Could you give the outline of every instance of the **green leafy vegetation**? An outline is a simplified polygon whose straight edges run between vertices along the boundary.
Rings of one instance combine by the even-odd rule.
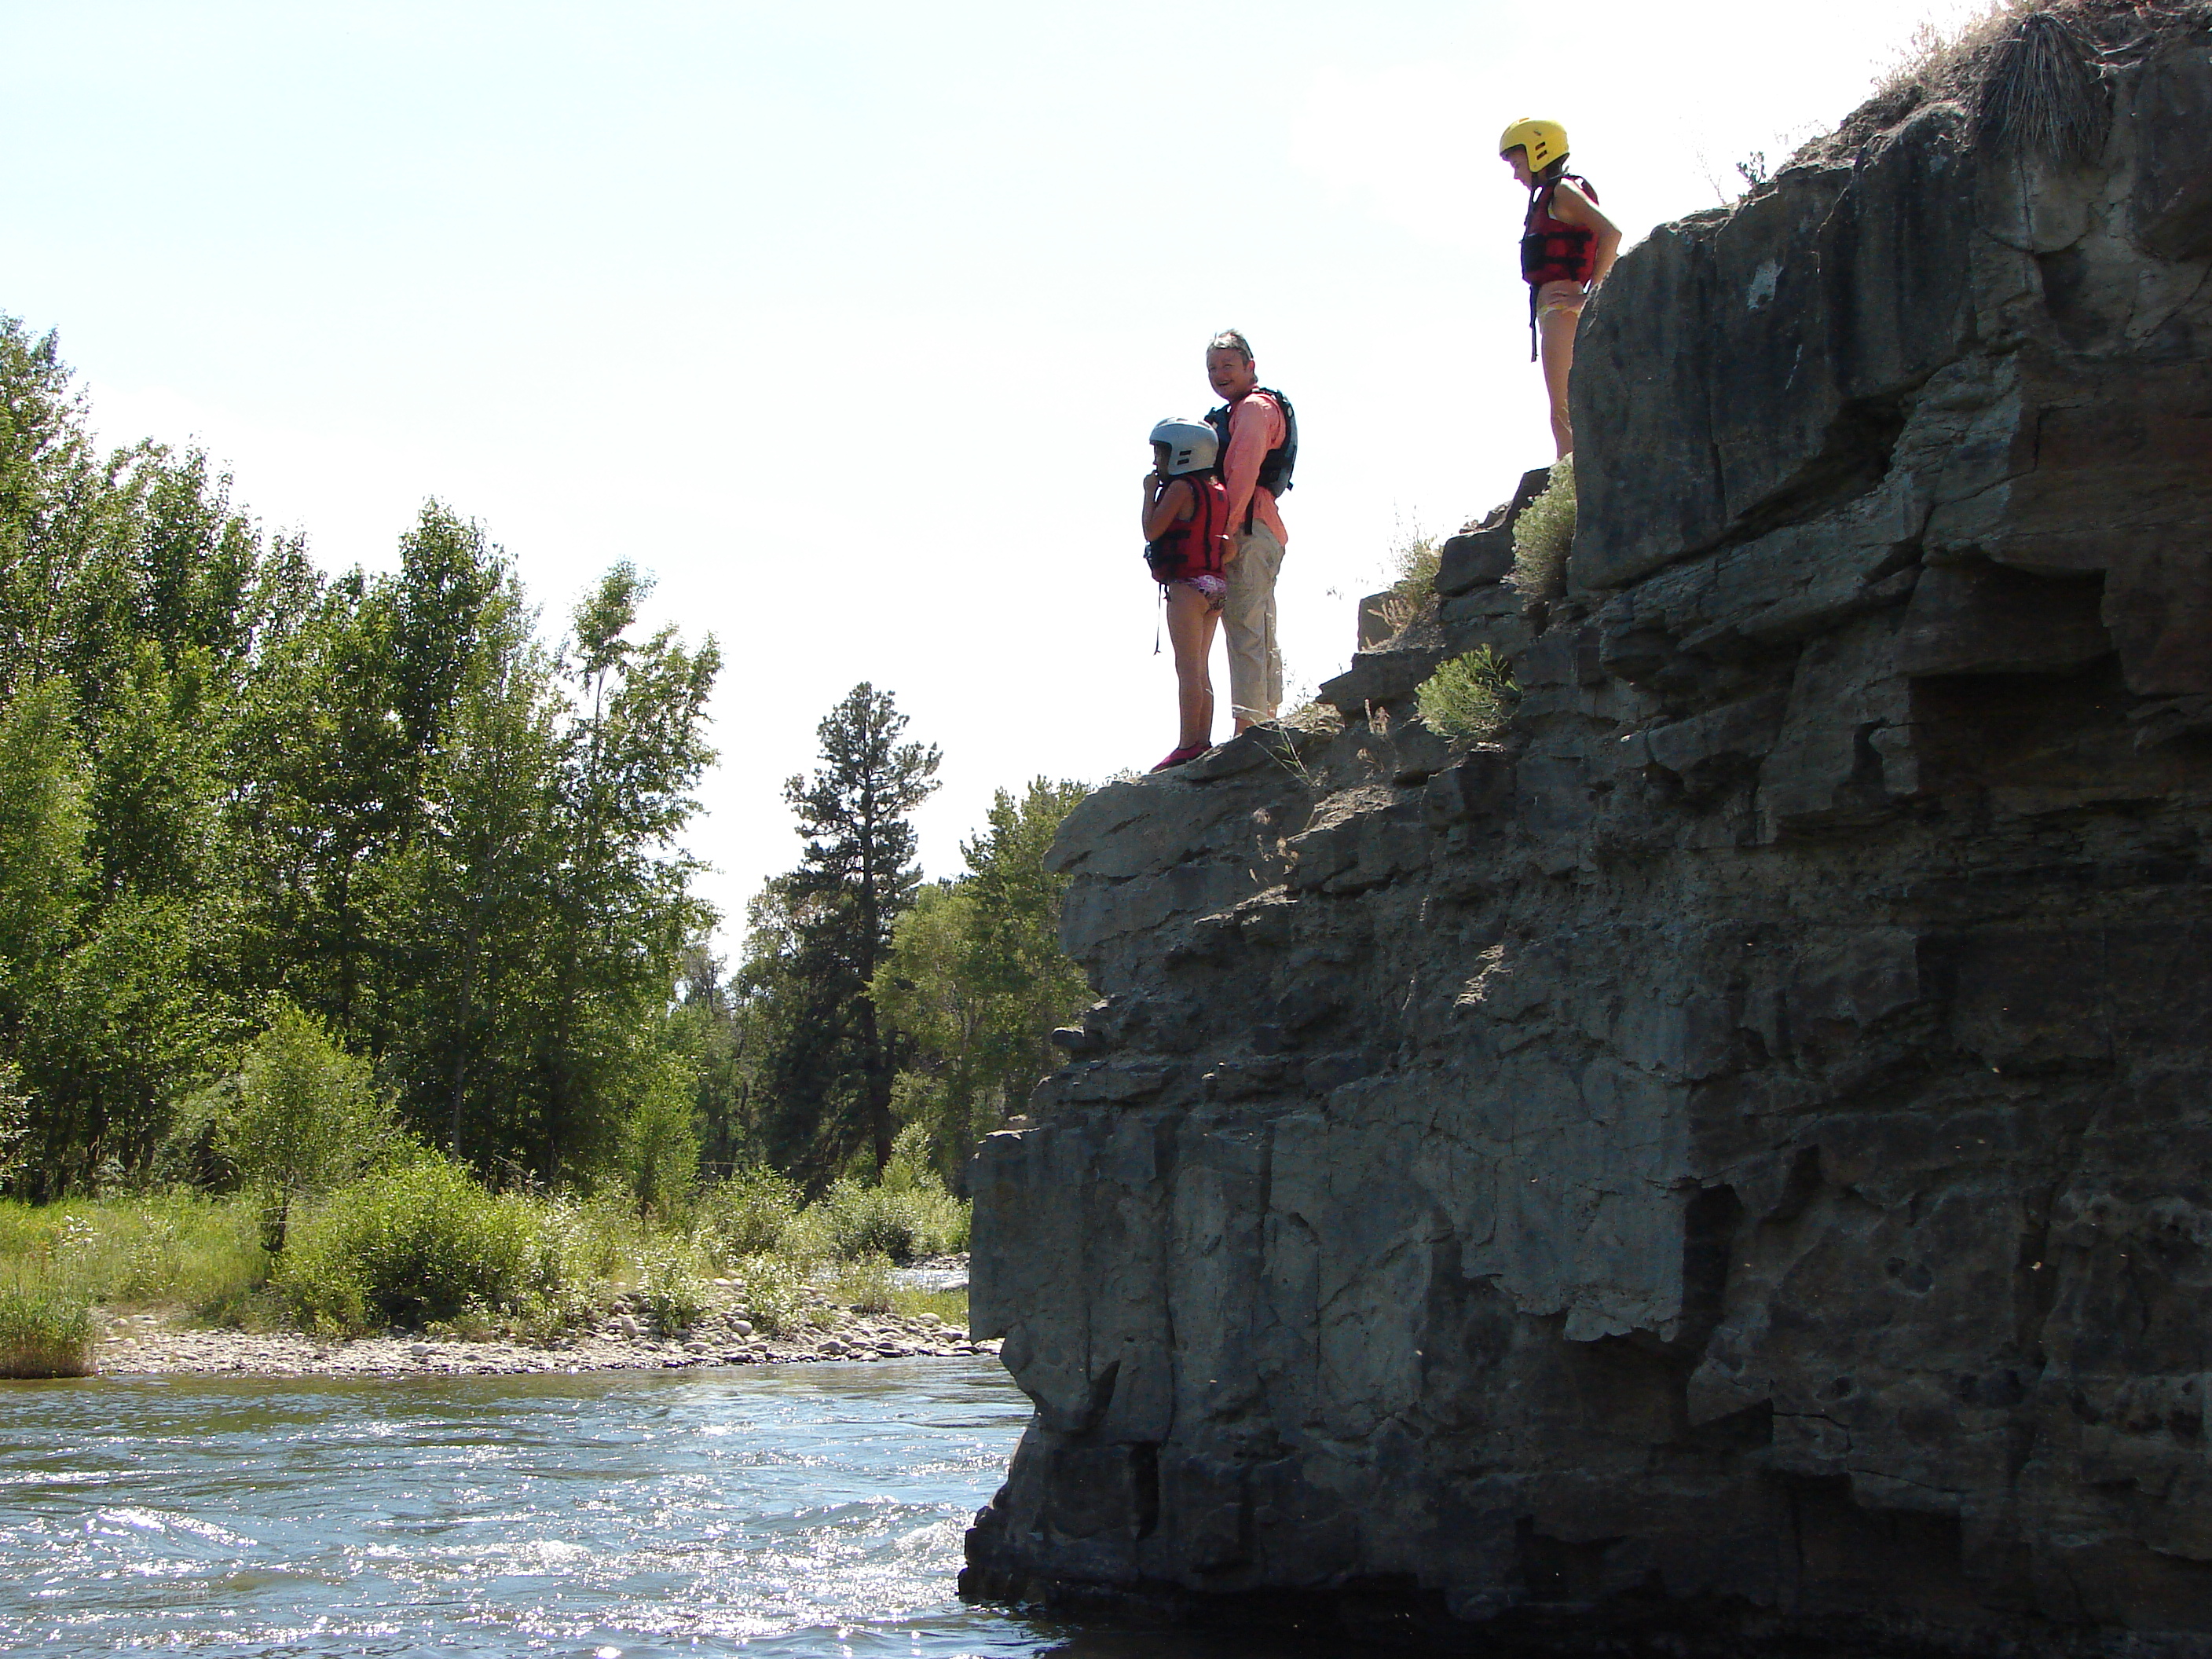
[[[22,1288],[0,1285],[0,1377],[20,1379],[90,1376],[95,1368],[94,1349],[96,1330],[89,1308],[84,1299],[51,1287]]]
[[[890,953],[871,982],[871,998],[912,1041],[895,1088],[896,1111],[905,1125],[922,1130],[923,1144],[903,1157],[914,1176],[883,1173],[887,1187],[917,1180],[926,1166],[957,1189],[975,1142],[1024,1108],[1036,1084],[1059,1064],[1049,1034],[1073,1020],[1093,999],[1080,970],[1060,950],[1057,935],[1060,904],[1068,878],[1047,871],[1044,860],[1061,823],[1088,791],[1079,783],[1032,780],[1021,799],[997,791],[983,833],[962,844],[967,872],[957,879],[925,888],[896,924]]]
[[[274,1284],[305,1327],[354,1334],[389,1325],[414,1329],[475,1310],[520,1317],[544,1313],[565,1289],[562,1241],[523,1199],[491,1194],[451,1161],[432,1154],[343,1188],[302,1223],[278,1265]]]
[[[1492,735],[1504,726],[1518,693],[1506,665],[1487,646],[1445,661],[1416,691],[1419,718],[1434,731],[1448,738],[1483,738]]]
[[[240,1067],[220,1091],[210,1112],[213,1146],[266,1207],[263,1240],[272,1251],[283,1249],[291,1206],[300,1200],[338,1187],[390,1156],[399,1146],[399,1132],[392,1104],[375,1087],[368,1064],[337,1046],[319,1024],[287,1002],[277,1003],[268,1027],[247,1048]]]
[[[869,1185],[846,1176],[835,1181],[806,1214],[805,1224],[819,1253],[852,1261],[880,1255],[897,1264],[965,1250],[968,1243],[969,1206],[952,1196],[927,1162],[928,1139],[923,1125],[917,1123],[902,1131],[880,1181]]]
[[[1515,521],[1513,584],[1521,594],[1524,606],[1531,607],[1556,599],[1564,593],[1577,517],[1576,482],[1571,456],[1553,463],[1546,489],[1525,507]]]
[[[735,1257],[775,1255],[783,1248],[799,1217],[803,1203],[798,1183],[763,1166],[742,1166],[727,1177],[705,1187],[699,1194],[699,1213],[703,1226]]]
[[[54,345],[0,316],[0,1062],[21,1102],[12,1190],[38,1198],[237,1175],[273,1194],[279,1213],[321,1174],[225,1164],[253,1141],[179,1112],[191,1097],[272,1058],[253,1047],[280,995],[346,1054],[374,1057],[375,1085],[408,1129],[487,1172],[511,1165],[544,1182],[591,1178],[614,1158],[629,1115],[667,1070],[669,986],[684,943],[707,921],[676,842],[707,762],[704,704],[720,665],[713,641],[691,650],[670,630],[635,637],[645,578],[618,562],[574,611],[564,641],[540,640],[531,601],[481,528],[437,501],[425,504],[390,574],[318,572],[297,539],[264,537],[199,454],[148,443],[103,455]]]
[[[708,1280],[737,1279],[763,1321],[805,1322],[815,1282],[854,1261],[903,1263],[966,1248],[966,1162],[1059,1060],[1049,1039],[1091,997],[1056,939],[1063,878],[1045,869],[1046,852],[1085,786],[1042,779],[997,796],[955,879],[921,884],[912,821],[939,765],[886,692],[861,684],[820,722],[821,764],[784,787],[805,851],[755,899],[736,969],[715,957],[689,853],[719,650],[639,623],[650,579],[621,559],[550,629],[484,529],[442,501],[426,501],[387,572],[319,570],[299,537],[266,535],[202,454],[149,442],[105,452],[53,341],[0,314],[0,1277],[44,1307],[143,1308],[220,1322],[555,1334],[622,1302],[665,1329],[695,1319]]]

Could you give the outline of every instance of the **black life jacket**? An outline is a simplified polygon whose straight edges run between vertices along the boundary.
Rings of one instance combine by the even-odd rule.
[[[1554,281],[1588,282],[1595,273],[1592,231],[1555,218],[1549,210],[1559,184],[1571,178],[1595,203],[1599,199],[1594,186],[1580,176],[1563,172],[1531,187],[1528,209],[1520,247],[1523,278],[1534,287]]]
[[[1175,475],[1191,484],[1194,500],[1192,518],[1173,522],[1163,534],[1146,544],[1146,558],[1154,580],[1162,584],[1197,575],[1222,574],[1228,508],[1225,486],[1218,473],[1210,470]]]
[[[1218,465],[1225,473],[1230,440],[1231,417],[1234,403],[1261,392],[1274,400],[1284,416],[1285,435],[1281,443],[1267,451],[1261,459],[1255,481],[1258,487],[1266,489],[1277,498],[1291,490],[1298,445],[1296,414],[1289,399],[1277,390],[1255,386],[1254,391],[1209,411],[1205,418],[1218,434]],[[1250,529],[1253,508],[1249,503],[1243,529]]]

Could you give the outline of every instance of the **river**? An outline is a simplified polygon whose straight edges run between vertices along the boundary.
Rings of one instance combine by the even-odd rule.
[[[1028,1412],[994,1360],[937,1360],[507,1378],[343,1380],[169,1376],[0,1384],[0,1651],[68,1656],[166,1647],[216,1656],[574,1655],[612,1659],[727,1652],[785,1659],[1243,1659],[1279,1652],[1275,1645],[1132,1629],[1076,1630],[958,1602],[951,1592],[968,1518],[994,1491]]]

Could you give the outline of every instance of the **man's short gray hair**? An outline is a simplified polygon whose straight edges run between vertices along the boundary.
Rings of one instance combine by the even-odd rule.
[[[1206,350],[1226,349],[1235,351],[1242,356],[1248,366],[1255,361],[1251,347],[1244,336],[1238,331],[1230,329],[1218,331],[1210,341]]]

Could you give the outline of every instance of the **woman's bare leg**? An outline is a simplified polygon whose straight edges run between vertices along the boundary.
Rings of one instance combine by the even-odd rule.
[[[1176,747],[1210,746],[1213,717],[1213,694],[1210,678],[1210,654],[1218,612],[1200,592],[1184,583],[1170,585],[1165,605],[1167,627],[1174,652],[1178,688],[1178,709],[1181,735]]]
[[[1572,290],[1571,298],[1565,294],[1553,300],[1540,293],[1539,334],[1541,364],[1550,405],[1550,421],[1558,455],[1563,458],[1573,452],[1574,441],[1569,411],[1569,386],[1576,334],[1581,310],[1581,294],[1575,285],[1561,283],[1558,288]]]

